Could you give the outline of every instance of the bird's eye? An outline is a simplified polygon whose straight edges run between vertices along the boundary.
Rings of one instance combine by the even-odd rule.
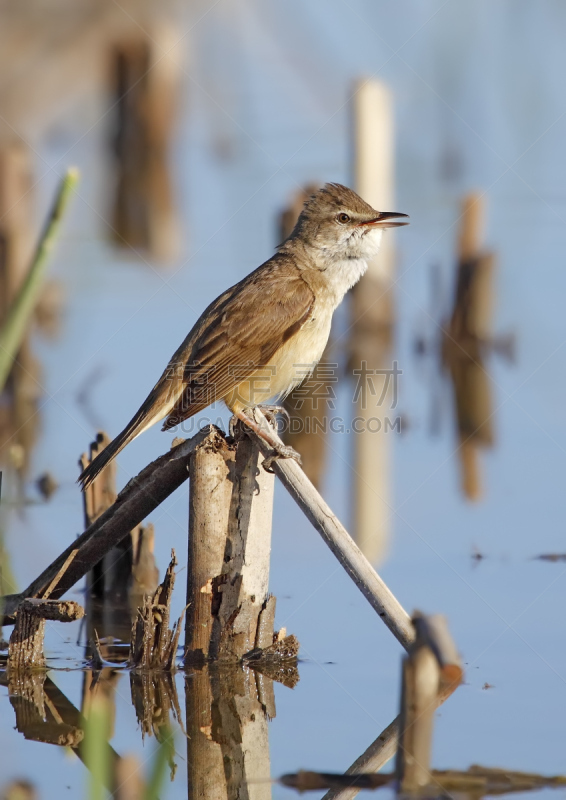
[[[343,212],[339,214],[337,218],[340,223],[344,224],[350,221],[350,216],[346,213]]]

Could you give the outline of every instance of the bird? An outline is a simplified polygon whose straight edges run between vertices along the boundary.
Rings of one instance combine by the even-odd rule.
[[[273,449],[273,457],[298,458],[296,451],[277,440],[256,421],[252,409],[271,399],[282,400],[308,377],[320,359],[327,343],[333,314],[346,294],[366,272],[368,263],[378,252],[383,230],[408,224],[406,214],[376,210],[351,189],[338,183],[326,183],[306,200],[293,230],[271,258],[223,293],[206,308],[173,356],[156,384],[129,423],[84,470],[77,481],[86,489],[102,470],[135,438],[159,421],[166,419],[161,430],[169,430],[221,399],[233,414],[267,441]]]

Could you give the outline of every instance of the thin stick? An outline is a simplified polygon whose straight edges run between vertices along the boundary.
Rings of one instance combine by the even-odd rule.
[[[69,555],[62,566],[53,579],[49,585],[49,586],[43,595],[43,599],[47,600],[57,585],[60,579],[74,559],[78,551],[75,548]]]
[[[287,490],[295,500],[363,594],[404,648],[408,649],[414,638],[414,633],[409,616],[357,546],[344,527],[296,462],[290,459],[280,459],[273,462],[273,468]],[[251,430],[249,434],[259,445],[264,455],[270,452],[268,444]],[[262,425],[268,422],[260,411],[256,408],[256,417]],[[272,430],[272,436],[280,441],[276,433]]]
[[[30,318],[39,297],[46,264],[59,232],[61,220],[71,194],[80,179],[77,168],[69,168],[62,180],[55,201],[37,248],[28,273],[11,307],[4,325],[0,333],[0,392],[4,386],[17,353],[23,341]]]

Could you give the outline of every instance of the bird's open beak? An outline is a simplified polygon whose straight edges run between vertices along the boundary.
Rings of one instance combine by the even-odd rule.
[[[403,217],[408,218],[407,214],[396,212],[381,212],[374,219],[368,220],[358,224],[361,226],[370,226],[382,228],[390,228],[403,226],[409,224],[409,222],[401,221],[390,221],[396,218]]]

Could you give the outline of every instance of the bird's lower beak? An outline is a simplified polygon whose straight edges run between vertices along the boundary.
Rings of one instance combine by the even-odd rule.
[[[380,212],[376,218],[360,223],[361,226],[369,226],[383,228],[390,228],[403,226],[409,224],[409,222],[401,221],[391,221],[401,217],[407,218],[409,215],[398,212]]]

